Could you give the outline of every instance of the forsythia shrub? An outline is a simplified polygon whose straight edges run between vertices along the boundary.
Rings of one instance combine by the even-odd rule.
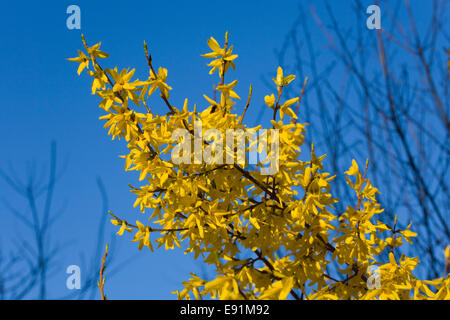
[[[449,277],[428,281],[419,280],[412,273],[420,260],[402,255],[395,259],[394,249],[417,235],[409,227],[403,230],[380,222],[375,217],[383,212],[376,198],[377,190],[366,176],[368,162],[362,172],[355,160],[346,173],[348,184],[355,194],[355,202],[348,205],[345,212],[336,214],[333,205],[340,200],[332,197],[330,182],[334,177],[325,171],[322,162],[326,156],[316,156],[313,147],[308,161],[299,160],[300,148],[304,140],[305,124],[296,123],[297,116],[289,106],[300,103],[299,98],[282,101],[283,90],[296,77],[292,75],[285,76],[279,67],[276,75],[274,93],[265,97],[265,102],[273,111],[272,129],[279,129],[279,169],[274,175],[261,175],[261,163],[253,167],[237,162],[230,164],[209,163],[177,164],[170,160],[170,154],[180,141],[171,138],[175,130],[184,129],[193,136],[195,120],[201,120],[203,129],[216,128],[224,134],[227,129],[245,129],[243,119],[252,97],[251,88],[243,114],[239,116],[232,112],[236,100],[240,99],[234,90],[238,80],[227,83],[224,78],[230,66],[234,69],[237,56],[229,45],[227,32],[223,48],[213,37],[207,43],[212,51],[203,57],[212,58],[210,74],[218,72],[220,81],[216,89],[221,98],[217,100],[204,96],[209,105],[206,109],[188,108],[188,100],[179,109],[169,102],[169,93],[172,89],[167,82],[167,70],[160,67],[157,72],[145,43],[144,49],[150,75],[145,81],[132,80],[135,69],[108,69],[101,66],[97,59],[109,57],[99,49],[101,43],[88,47],[82,36],[85,52],[79,51],[79,57],[68,59],[79,63],[78,75],[86,68],[93,79],[92,92],[102,99],[99,105],[106,113],[102,118],[112,138],[125,138],[129,152],[125,157],[125,170],[138,170],[145,185],[130,189],[137,197],[135,204],[152,224],[137,221],[133,224],[114,215],[113,224],[120,226],[119,234],[131,232],[140,249],[145,246],[153,251],[153,245],[172,249],[187,240],[186,253],[193,252],[196,259],[201,256],[206,263],[216,267],[216,278],[209,282],[195,275],[183,283],[184,288],[176,293],[180,299],[209,297],[224,299],[286,299],[289,295],[297,299],[450,299]],[[167,114],[160,115],[152,112],[147,100],[157,90],[167,108]],[[202,141],[202,150],[214,146],[214,141]],[[382,262],[381,255],[390,257],[387,263]],[[135,111],[135,107],[143,107],[144,112]],[[225,151],[235,157],[234,149]]]

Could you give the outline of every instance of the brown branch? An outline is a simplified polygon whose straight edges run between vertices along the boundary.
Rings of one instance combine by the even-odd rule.
[[[102,260],[101,266],[100,269],[100,278],[97,284],[99,288],[101,296],[101,300],[107,300],[107,298],[105,294],[104,293],[104,288],[105,280],[104,273],[106,268],[105,264],[108,253],[108,245],[107,243],[105,250]]]

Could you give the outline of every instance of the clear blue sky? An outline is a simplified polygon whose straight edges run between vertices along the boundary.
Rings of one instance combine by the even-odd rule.
[[[163,66],[169,70],[168,83],[172,86],[171,101],[178,106],[187,96],[192,103],[206,106],[201,94],[211,94],[213,84],[218,79],[208,75],[207,60],[199,55],[209,51],[205,41],[212,35],[221,42],[226,29],[230,32],[231,41],[239,55],[236,72],[229,76],[240,80],[237,92],[243,97],[247,95],[249,83],[253,84],[255,101],[248,113],[250,120],[255,120],[267,90],[261,80],[261,76],[275,71],[278,63],[273,50],[281,45],[285,35],[296,18],[300,1],[149,1],[66,1],[10,2],[2,4],[0,15],[0,26],[2,33],[0,56],[1,85],[0,132],[0,167],[7,172],[11,166],[23,178],[27,176],[26,167],[32,159],[41,167],[48,164],[50,141],[57,140],[59,165],[67,161],[67,167],[57,186],[55,207],[67,206],[65,213],[54,229],[53,240],[65,248],[61,254],[51,282],[49,298],[57,298],[69,293],[65,286],[65,268],[71,264],[82,264],[80,254],[90,257],[95,246],[95,235],[102,203],[95,181],[97,175],[103,179],[109,199],[109,210],[132,221],[141,218],[139,211],[132,208],[135,197],[129,191],[128,183],[137,183],[136,175],[124,172],[124,161],[118,157],[126,151],[123,141],[111,141],[98,118],[103,112],[97,107],[98,97],[90,95],[90,77],[76,75],[76,65],[64,59],[76,56],[76,50],[81,48],[80,34],[84,33],[90,45],[102,40],[102,49],[111,55],[104,66],[135,67],[139,78],[146,78],[147,72],[142,46],[143,40],[147,40],[156,66]],[[107,281],[106,290],[110,298],[172,299],[176,297],[169,292],[181,288],[181,282],[189,277],[189,272],[202,273],[199,263],[177,251],[157,250],[140,254]],[[11,232],[27,237],[27,232],[8,214],[4,205],[0,202],[0,209],[2,232],[0,238],[3,250],[11,249]],[[117,241],[118,248],[113,258],[116,264],[137,253],[137,246],[126,235]],[[81,9],[81,30],[67,30],[66,25],[66,7],[76,3]],[[6,199],[19,209],[25,209],[27,205],[0,181],[0,198]],[[350,1],[340,1],[335,8],[337,16],[344,21],[351,16]],[[117,229],[107,223],[107,237]]]

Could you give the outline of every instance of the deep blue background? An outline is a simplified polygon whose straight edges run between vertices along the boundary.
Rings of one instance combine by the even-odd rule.
[[[210,51],[205,42],[212,35],[222,44],[225,30],[230,31],[230,41],[239,55],[236,71],[230,73],[229,79],[240,79],[236,92],[245,100],[249,85],[253,85],[253,103],[247,115],[251,125],[255,121],[268,91],[261,80],[261,76],[276,72],[277,62],[274,50],[280,46],[286,33],[296,18],[299,1],[209,1],[69,1],[10,2],[3,4],[0,16],[1,43],[0,48],[0,137],[0,169],[11,173],[10,168],[14,168],[18,176],[26,179],[28,163],[33,160],[42,168],[48,165],[50,142],[56,140],[58,148],[59,169],[66,162],[67,166],[57,185],[55,207],[67,206],[65,213],[55,226],[53,240],[64,248],[58,260],[58,266],[52,273],[49,290],[49,298],[58,298],[69,293],[65,286],[65,268],[71,264],[83,265],[81,254],[90,259],[95,245],[97,224],[101,211],[101,201],[95,180],[97,176],[102,177],[109,199],[109,209],[128,220],[144,219],[138,210],[131,207],[136,197],[129,192],[128,184],[137,182],[136,173],[124,172],[124,161],[118,156],[126,153],[125,142],[111,141],[98,117],[103,113],[97,106],[98,97],[90,95],[91,78],[83,74],[79,78],[76,73],[77,65],[64,59],[76,56],[76,50],[82,47],[80,36],[82,32],[90,45],[102,41],[102,49],[110,54],[110,58],[102,63],[105,67],[136,67],[136,77],[147,78],[148,72],[142,47],[143,39],[148,42],[156,67],[163,66],[169,70],[168,82],[172,87],[171,102],[179,107],[187,96],[191,107],[195,102],[201,107],[207,106],[202,94],[212,95],[213,84],[217,82],[217,75],[208,76],[207,60],[199,55]],[[118,241],[113,259],[117,264],[129,258],[134,257],[120,272],[107,279],[106,291],[111,299],[133,299],[176,298],[170,291],[181,288],[181,281],[187,279],[190,272],[203,273],[201,265],[179,251],[166,252],[162,249],[137,255],[137,245],[129,241],[130,237],[126,235]],[[4,252],[12,247],[13,235],[27,239],[28,233],[8,212],[5,206],[0,204],[1,228],[0,239]],[[81,9],[81,30],[67,30],[66,25],[66,7],[76,3]],[[0,196],[19,209],[26,209],[26,203],[0,180]],[[340,1],[334,7],[336,16],[344,23],[353,16],[350,1]],[[154,98],[152,108],[162,111],[162,105]],[[107,223],[107,237],[118,229]],[[262,120],[267,121],[267,112]],[[313,30],[313,37],[319,30]]]

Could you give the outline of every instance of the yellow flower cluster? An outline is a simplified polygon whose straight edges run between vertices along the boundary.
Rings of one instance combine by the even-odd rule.
[[[207,41],[212,51],[203,56],[215,59],[207,65],[211,67],[210,75],[218,71],[220,81],[215,89],[220,93],[220,101],[205,96],[208,106],[199,110],[196,105],[189,109],[187,98],[180,109],[170,103],[167,70],[161,67],[156,72],[145,42],[145,58],[149,68],[149,77],[145,80],[132,80],[135,69],[103,69],[96,59],[108,56],[99,50],[100,43],[88,48],[84,37],[83,42],[86,53],[79,51],[79,57],[68,59],[79,63],[78,74],[86,68],[93,79],[92,92],[101,98],[99,106],[107,113],[100,118],[106,120],[105,127],[113,138],[125,138],[129,152],[125,156],[125,170],[137,170],[144,185],[130,188],[137,198],[134,206],[139,208],[149,222],[134,224],[113,215],[112,223],[120,227],[119,236],[126,231],[134,234],[133,240],[139,243],[139,249],[145,246],[152,250],[154,245],[170,249],[183,246],[187,252],[216,268],[216,278],[209,282],[194,275],[183,284],[184,288],[176,293],[180,299],[201,298],[205,296],[223,299],[285,299],[290,296],[296,299],[450,299],[450,277],[423,282],[412,275],[419,259],[402,256],[396,259],[394,255],[395,249],[416,235],[409,227],[403,230],[384,224],[375,218],[383,212],[376,198],[378,191],[366,176],[368,163],[362,173],[355,160],[346,174],[348,184],[355,194],[355,203],[347,206],[346,210],[338,215],[333,205],[339,201],[332,196],[330,182],[335,177],[324,171],[323,161],[326,156],[316,156],[313,146],[308,162],[299,160],[306,124],[296,123],[297,116],[290,106],[300,103],[299,97],[282,101],[284,88],[294,80],[294,75],[284,75],[280,66],[274,79],[276,86],[273,94],[267,95],[263,101],[273,110],[272,128],[279,130],[279,167],[276,174],[266,177],[259,172],[264,163],[251,167],[240,164],[174,163],[169,160],[171,152],[179,142],[172,139],[173,131],[183,128],[193,135],[195,120],[201,120],[204,129],[214,128],[225,134],[226,130],[247,128],[243,120],[252,97],[252,87],[241,116],[232,112],[232,107],[240,97],[236,93],[237,79],[226,84],[225,76],[230,66],[234,69],[237,56],[229,45],[227,32],[223,48],[213,37]],[[158,90],[168,112],[161,115],[151,112],[150,97]],[[378,277],[375,286],[369,286],[374,276]],[[214,142],[209,140],[202,148],[210,147]],[[285,115],[292,119],[285,123]],[[368,271],[377,269],[375,275]],[[143,112],[135,111],[139,106]]]

